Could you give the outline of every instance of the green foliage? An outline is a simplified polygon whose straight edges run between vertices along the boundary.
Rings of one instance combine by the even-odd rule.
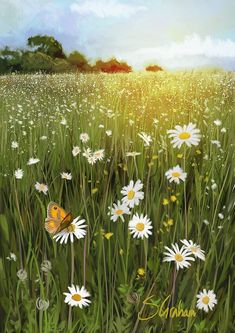
[[[24,54],[22,63],[22,67],[25,73],[26,72],[36,72],[41,71],[46,73],[50,73],[52,70],[54,65],[53,60],[52,58],[45,54],[40,52],[28,52]]]
[[[63,59],[54,59],[52,69],[53,72],[58,73],[63,73],[68,72],[73,70],[73,69],[68,61],[69,60]]]
[[[21,71],[22,69],[22,52],[17,50],[12,50],[6,46],[3,50],[0,50],[0,73],[10,72]]]
[[[53,58],[65,58],[65,57],[61,43],[58,42],[54,37],[45,35],[44,36],[38,35],[34,35],[36,36],[29,37],[27,41],[27,45],[34,49],[35,52],[38,52],[43,53]]]
[[[84,72],[89,71],[91,68],[85,56],[82,54],[76,51],[74,51],[69,55],[67,59],[70,64],[75,67],[77,71]]]

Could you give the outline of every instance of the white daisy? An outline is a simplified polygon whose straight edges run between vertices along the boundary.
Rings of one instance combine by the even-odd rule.
[[[76,146],[74,146],[72,152],[73,156],[76,157],[79,153],[80,155],[81,150],[80,147]]]
[[[211,142],[214,146],[215,144],[219,149],[221,146],[221,144],[219,140],[211,140]]]
[[[107,130],[106,133],[107,136],[111,136],[112,135],[112,131],[111,130]]]
[[[205,311],[206,312],[208,312],[209,308],[211,311],[217,303],[216,295],[213,290],[209,290],[203,289],[203,291],[200,291],[198,295],[197,296],[198,300],[197,301],[196,307]]]
[[[58,233],[52,237],[57,241],[55,242],[60,241],[60,244],[65,243],[66,245],[69,238],[70,236],[70,241],[73,242],[74,240],[74,236],[78,239],[84,238],[86,234],[86,230],[84,229],[88,226],[83,223],[85,223],[85,219],[79,220],[80,216],[77,216],[79,217],[75,218],[69,226],[69,227],[63,230]]]
[[[37,182],[36,181],[35,188],[38,192],[43,192],[46,196],[48,191],[48,186],[46,184]]]
[[[72,177],[71,173],[62,172],[61,174],[61,178],[63,179],[70,180],[72,179]]]
[[[104,149],[98,149],[100,150],[96,150],[93,154],[96,158],[98,161],[103,160],[104,156]]]
[[[165,175],[170,182],[170,183],[174,181],[175,183],[179,184],[181,179],[184,182],[187,176],[187,173],[183,172],[183,171],[178,164],[177,166],[173,167],[173,168],[168,170],[165,174]]]
[[[147,238],[150,236],[148,235],[152,235],[152,231],[149,229],[152,229],[152,223],[148,217],[147,216],[146,214],[145,218],[142,213],[139,217],[138,213],[137,213],[133,215],[132,220],[129,221],[129,228],[130,232],[133,236],[133,238],[139,238],[143,239],[144,237]]]
[[[97,162],[97,158],[93,153],[89,156],[88,156],[87,160],[89,164],[93,165]]]
[[[14,141],[12,141],[11,146],[12,149],[17,149],[19,146],[18,142]]]
[[[67,126],[67,120],[64,118],[63,118],[60,123],[61,124],[65,126],[66,124]]]
[[[201,260],[205,261],[205,251],[203,251],[200,247],[200,245],[198,245],[191,240],[187,241],[189,240],[183,239],[185,240],[181,240],[181,241],[189,251],[191,251],[193,255],[197,258],[201,259]]]
[[[41,160],[37,158],[30,158],[28,162],[27,161],[27,165],[33,165],[39,162]]]
[[[139,201],[144,199],[144,192],[140,191],[143,187],[143,184],[140,182],[142,181],[138,179],[134,185],[134,180],[131,180],[128,186],[124,186],[121,191],[124,197],[122,199],[123,202],[127,204],[130,208],[132,208],[136,205],[139,205]]]
[[[24,171],[23,170],[18,168],[19,169],[15,170],[14,175],[16,179],[22,179],[23,177]]]
[[[84,151],[82,155],[88,159],[92,154],[92,150],[89,148],[85,149],[84,150]]]
[[[222,122],[221,120],[217,119],[215,121],[214,119],[214,124],[217,126],[221,126]]]
[[[184,143],[189,147],[193,146],[192,145],[196,146],[199,144],[201,136],[200,134],[200,130],[196,128],[195,124],[190,123],[187,125],[183,125],[183,127],[178,125],[172,130],[168,130],[167,133],[168,133],[170,138],[174,139],[170,142],[172,143],[174,148],[176,147],[180,148]]]
[[[179,270],[181,268],[187,267],[191,266],[190,261],[194,261],[196,260],[192,257],[191,256],[192,253],[187,250],[184,245],[180,250],[177,243],[174,244],[172,244],[172,249],[168,248],[170,247],[165,246],[165,249],[169,252],[164,252],[165,257],[163,258],[163,262],[169,262],[174,261],[176,265],[177,270]]]
[[[144,141],[144,146],[149,146],[152,141],[152,140],[151,136],[145,133],[146,132],[142,132],[137,135]]]
[[[112,208],[111,209],[111,219],[114,223],[115,222],[118,220],[119,216],[124,223],[124,219],[123,215],[125,214],[129,215],[130,213],[130,209],[129,209],[127,204],[125,203],[121,203],[119,200],[116,205],[116,203],[114,203]]]
[[[65,297],[66,295],[65,302],[66,303],[68,303],[68,305],[73,306],[78,306],[82,309],[83,307],[87,307],[91,301],[88,299],[86,298],[90,297],[90,293],[86,290],[84,286],[81,287],[72,285],[71,287],[68,287],[69,291],[69,293],[64,292]]]
[[[81,133],[80,136],[80,140],[84,143],[88,142],[89,140],[89,135],[86,133]]]
[[[5,258],[10,261],[12,261],[10,260],[16,261],[17,259],[16,255],[14,253],[10,252],[10,255],[7,257]]]

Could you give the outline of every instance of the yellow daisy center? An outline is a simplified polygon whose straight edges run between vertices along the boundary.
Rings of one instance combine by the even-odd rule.
[[[202,302],[207,305],[208,305],[209,301],[210,300],[208,296],[204,296],[202,299]]]
[[[191,245],[190,250],[194,253],[198,252],[198,251],[197,247],[193,246],[192,247]]]
[[[145,226],[144,227],[144,223],[141,222],[136,224],[136,229],[139,231],[143,231]]]
[[[81,301],[82,298],[80,294],[73,294],[71,298],[75,301]]]
[[[172,172],[172,176],[177,178],[181,175],[180,174],[179,172]]]
[[[69,225],[67,229],[69,233],[70,232],[74,232],[76,227],[74,224],[70,224],[72,225]]]
[[[123,214],[123,210],[119,209],[117,210],[116,211],[117,216],[118,215],[122,215]]]
[[[187,132],[183,132],[179,134],[179,138],[183,140],[189,139],[191,136],[191,134]]]
[[[176,253],[178,254],[175,254],[175,260],[179,262],[183,261],[183,257],[180,253]]]
[[[135,191],[133,189],[129,191],[127,195],[128,200],[132,200],[133,199],[135,195]]]

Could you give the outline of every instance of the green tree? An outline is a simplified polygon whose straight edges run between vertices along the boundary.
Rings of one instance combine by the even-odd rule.
[[[73,66],[79,71],[87,71],[91,70],[91,66],[89,65],[88,61],[84,55],[76,51],[74,51],[69,55],[67,59],[69,63]]]
[[[47,55],[43,53],[39,52],[26,52],[23,56],[22,67],[24,72],[34,72],[41,71],[47,73],[48,73],[52,72],[54,64],[53,59]]]
[[[67,72],[72,71],[73,68],[69,62],[65,59],[55,59],[53,65],[53,72],[59,73],[63,73]]]
[[[45,35],[44,36],[38,35],[34,35],[36,36],[29,37],[28,40],[27,45],[32,48],[33,48],[35,52],[38,52],[43,53],[53,58],[60,58],[64,59],[65,55],[63,51],[62,44],[56,40],[53,36],[49,36]]]
[[[18,50],[12,50],[8,47],[7,46],[2,50],[0,52],[0,72],[10,72],[21,71],[22,69],[22,51]]]

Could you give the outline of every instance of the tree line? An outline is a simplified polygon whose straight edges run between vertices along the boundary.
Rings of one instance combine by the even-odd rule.
[[[5,74],[14,72],[31,73],[39,72],[50,73],[56,73],[71,72],[75,71],[80,72],[94,72],[117,73],[127,73],[132,72],[132,67],[125,62],[121,62],[114,58],[107,61],[97,60],[94,65],[90,64],[85,55],[77,51],[73,51],[68,55],[65,54],[61,43],[51,36],[43,35],[34,35],[36,36],[29,37],[27,41],[27,48],[23,50],[21,49],[12,50],[7,46],[0,50],[0,74]],[[145,68],[147,69],[145,70],[154,72],[163,70],[160,66],[152,65]]]

